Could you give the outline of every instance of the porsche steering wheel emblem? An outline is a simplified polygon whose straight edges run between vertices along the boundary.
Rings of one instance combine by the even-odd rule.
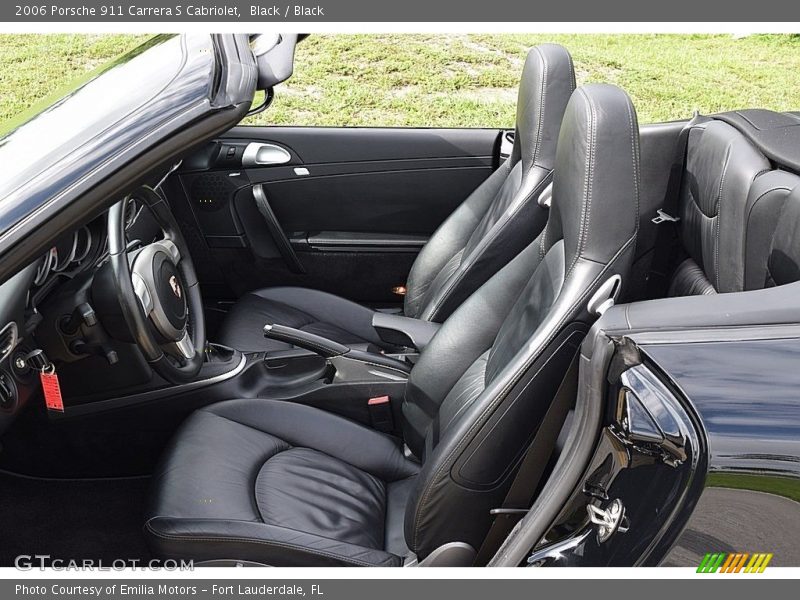
[[[169,280],[169,283],[174,295],[178,298],[182,298],[182,293],[181,288],[177,279],[175,275],[172,275]]]

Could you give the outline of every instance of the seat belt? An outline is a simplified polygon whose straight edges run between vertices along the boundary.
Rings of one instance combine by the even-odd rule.
[[[498,550],[515,526],[529,510],[535,493],[554,448],[557,439],[576,396],[580,350],[577,350],[551,404],[521,462],[520,466],[500,508],[491,510],[494,519],[477,555],[474,562],[474,566],[485,566]]]
[[[695,112],[693,116],[681,130],[677,137],[674,157],[671,167],[662,205],[651,222],[658,226],[650,230],[656,235],[649,235],[647,241],[653,244],[645,246],[648,250],[641,267],[644,277],[648,278],[653,273],[659,275],[664,289],[660,289],[657,283],[651,279],[646,284],[647,297],[660,297],[666,295],[667,277],[676,260],[675,251],[680,241],[680,231],[678,227],[680,194],[686,163],[689,134],[692,128],[698,124],[712,120]]]

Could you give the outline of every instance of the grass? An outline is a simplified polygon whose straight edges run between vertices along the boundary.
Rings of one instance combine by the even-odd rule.
[[[686,117],[695,109],[706,113],[745,107],[759,107],[779,110],[800,109],[800,36],[760,35],[736,39],[726,35],[313,35],[297,47],[295,76],[276,90],[276,98],[271,109],[247,121],[254,124],[508,127],[514,124],[516,89],[527,48],[548,40],[566,45],[574,55],[579,84],[598,81],[617,84],[627,90],[635,102],[642,123]],[[147,36],[101,35],[0,35],[0,123],[64,84],[142,42]]]
[[[738,489],[753,490],[785,497],[800,503],[800,481],[794,478],[766,475],[741,474],[733,473],[708,473],[706,480],[706,486]]]

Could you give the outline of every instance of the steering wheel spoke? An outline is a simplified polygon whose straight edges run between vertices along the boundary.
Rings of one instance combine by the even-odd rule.
[[[154,307],[152,296],[143,278],[139,274],[134,272],[132,275],[132,281],[134,290],[139,300],[145,315],[149,316],[152,312]]]
[[[164,239],[155,243],[161,246],[171,257],[175,265],[179,265],[177,264],[180,263],[182,257],[179,248],[170,238],[166,237]]]
[[[166,345],[167,352],[180,359],[188,361],[194,357],[196,353],[193,341],[187,330],[179,341],[170,343]]]
[[[117,294],[123,314],[135,341],[156,372],[170,382],[179,383],[192,380],[200,371],[203,361],[202,347],[205,343],[205,326],[199,288],[193,264],[181,232],[164,199],[152,188],[142,187],[109,210],[109,260],[117,286]],[[125,224],[125,208],[130,198],[136,198],[149,208],[164,233],[164,238],[138,249],[129,257]]]

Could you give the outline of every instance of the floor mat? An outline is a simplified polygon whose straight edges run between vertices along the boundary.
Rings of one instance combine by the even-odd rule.
[[[117,559],[133,559],[144,560],[149,558],[142,531],[144,505],[149,482],[149,478],[81,480],[41,479],[22,477],[0,472],[0,566],[13,566],[15,558],[20,555],[45,555],[62,560],[83,559],[102,560],[105,565]]]

